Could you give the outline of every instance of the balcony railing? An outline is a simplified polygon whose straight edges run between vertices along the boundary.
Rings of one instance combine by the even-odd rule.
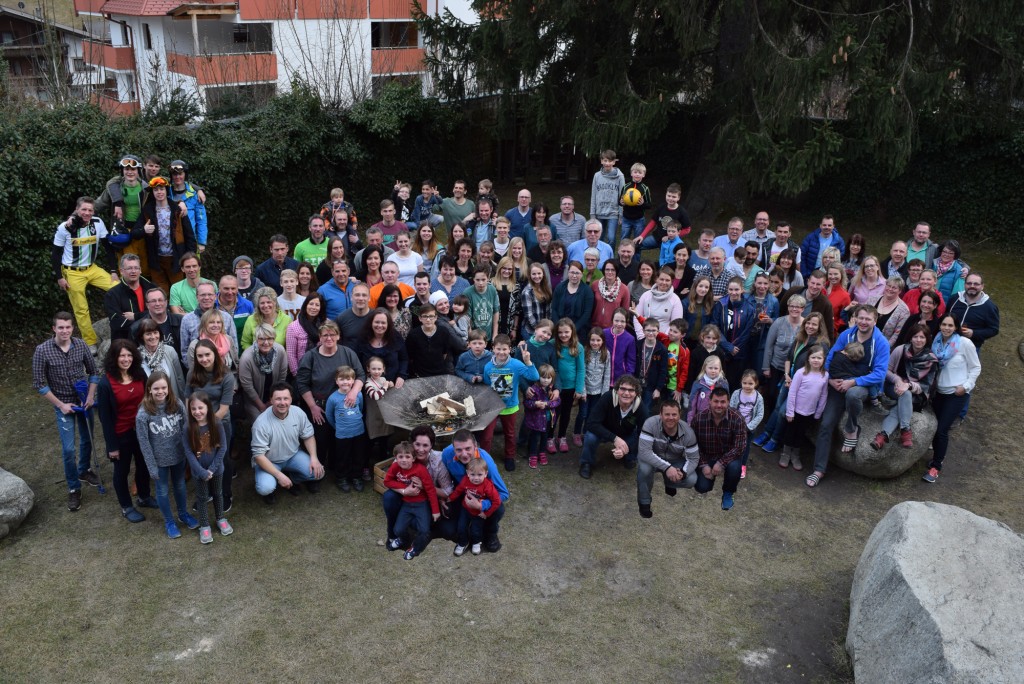
[[[111,69],[125,71],[134,69],[134,52],[132,47],[115,47],[111,45],[94,41],[86,40],[83,44],[83,59],[87,63]]]
[[[278,76],[276,55],[272,53],[224,54],[192,56],[167,51],[167,63],[170,71],[195,78],[198,85],[226,85],[276,81]]]
[[[425,49],[416,47],[405,47],[403,48],[375,48],[371,50],[371,68],[374,75],[397,73],[423,72],[425,68],[423,62]]]

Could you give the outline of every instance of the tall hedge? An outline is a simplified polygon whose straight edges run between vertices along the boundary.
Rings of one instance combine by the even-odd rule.
[[[209,122],[190,127],[165,125],[138,117],[111,119],[97,108],[83,103],[56,109],[5,110],[0,118],[0,222],[4,236],[0,259],[0,282],[4,283],[5,299],[18,308],[18,322],[4,337],[38,337],[54,311],[68,307],[67,299],[50,277],[49,256],[55,226],[72,212],[77,196],[99,196],[122,154],[159,154],[166,163],[178,157],[189,162],[191,178],[207,190],[211,249],[203,268],[217,274],[227,271],[232,257],[244,251],[258,260],[267,253],[266,238],[280,231],[295,240],[308,236],[305,219],[327,199],[331,187],[342,186],[365,222],[378,217],[378,205],[397,179],[410,180],[416,188],[425,175],[448,183],[463,170],[456,146],[459,113],[420,97],[416,91],[395,86],[348,111],[336,114],[322,107],[318,99],[300,87],[272,101],[266,108],[232,122]]]

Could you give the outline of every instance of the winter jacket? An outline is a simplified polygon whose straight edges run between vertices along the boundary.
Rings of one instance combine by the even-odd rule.
[[[603,442],[611,442],[616,436],[625,440],[638,435],[642,426],[649,416],[649,408],[643,405],[639,394],[635,399],[626,415],[622,416],[617,400],[617,393],[614,389],[604,393],[589,413],[586,425],[586,431],[595,435]]]
[[[750,334],[756,319],[756,310],[749,300],[742,298],[738,301],[734,302],[727,296],[715,304],[712,311],[712,322],[718,326],[722,333],[721,346],[734,360],[744,358]],[[733,348],[739,348],[739,352],[733,356]]]
[[[603,330],[605,345],[609,352],[612,369],[611,374],[611,381],[612,385],[623,374],[634,374],[636,369],[636,339],[625,331],[616,336],[610,327]]]
[[[550,399],[549,391],[541,386],[539,382],[531,384],[532,397],[528,392],[524,403],[526,408],[523,426],[527,429],[543,432],[553,423],[555,415],[554,410],[560,406],[561,398]],[[543,408],[537,406],[537,402],[549,402],[547,406]]]
[[[800,271],[805,280],[814,271],[817,260],[820,247],[820,229],[812,232],[805,238],[801,245],[801,258]],[[842,238],[838,230],[834,230],[832,236],[832,242],[830,246],[836,247],[842,255],[845,251],[845,242]]]
[[[184,188],[181,192],[174,190],[173,186],[169,188],[169,199],[174,202],[181,201],[185,203],[188,215],[199,245],[206,246],[208,235],[207,216],[205,206],[198,198],[198,189],[186,180]]]
[[[178,202],[170,201],[169,206],[171,212],[170,221],[172,250],[173,272],[180,272],[179,260],[186,252],[197,252],[197,240],[187,213],[182,215]],[[158,224],[155,201],[151,198],[143,207],[132,233],[134,239],[137,234],[142,236],[146,244],[148,264],[159,264],[159,230],[158,226],[150,235],[145,233],[145,226],[147,222],[156,227]]]
[[[647,350],[645,342],[637,342],[636,349],[635,374],[642,382],[644,391],[652,392],[656,390],[662,390],[666,388],[668,381],[668,359],[669,355],[665,346],[656,339],[654,348],[651,354],[651,359],[645,375],[642,371]]]
[[[138,314],[145,312],[145,306],[140,307],[138,299],[133,291],[122,280],[104,294],[104,307],[110,319],[110,325],[111,339],[132,339],[131,331],[134,321],[139,319]],[[139,284],[142,289],[142,298],[145,303],[146,293],[158,286],[145,278],[140,278]],[[134,320],[129,320],[124,317],[124,312],[132,312],[137,314]]]
[[[1000,313],[998,308],[987,294],[983,292],[978,302],[972,304],[967,301],[965,292],[956,295],[949,304],[948,311],[960,325],[972,330],[971,340],[976,348],[980,350],[985,341],[999,334],[1000,322]]]

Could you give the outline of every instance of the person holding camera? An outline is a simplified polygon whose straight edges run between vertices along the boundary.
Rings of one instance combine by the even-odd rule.
[[[118,274],[113,259],[113,253],[107,241],[108,235],[104,222],[95,215],[94,198],[82,196],[77,201],[75,211],[68,219],[57,226],[51,252],[51,264],[58,287],[66,291],[83,339],[92,354],[96,355],[98,338],[92,326],[86,292],[88,286],[98,287],[106,292],[118,282]],[[106,268],[101,268],[98,264],[100,243],[103,243]]]

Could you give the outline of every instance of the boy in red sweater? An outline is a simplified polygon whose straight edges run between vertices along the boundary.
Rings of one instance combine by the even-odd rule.
[[[422,553],[431,540],[431,522],[440,518],[440,510],[433,480],[425,466],[416,461],[411,443],[404,441],[394,447],[395,460],[388,469],[384,479],[384,485],[402,496],[403,501],[394,526],[395,537],[388,539],[387,546],[388,550],[397,550],[403,546],[403,541],[410,526],[414,529],[415,535],[411,545],[404,554],[404,560],[410,560]]]
[[[454,552],[455,557],[463,555],[467,547],[472,543],[472,555],[478,555],[482,552],[483,522],[501,506],[500,494],[488,476],[488,463],[482,459],[474,458],[466,466],[466,474],[450,495],[450,500],[454,501],[464,495],[462,507],[458,523],[457,543]],[[468,501],[480,501],[480,510],[468,506]]]

